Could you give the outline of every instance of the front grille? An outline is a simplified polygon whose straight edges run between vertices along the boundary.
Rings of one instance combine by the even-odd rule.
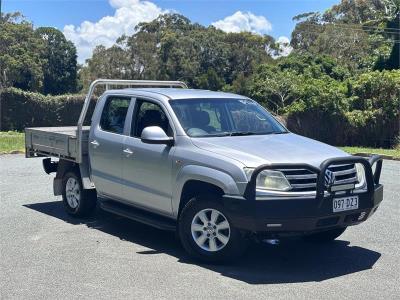
[[[293,188],[289,191],[298,192],[316,191],[317,179],[317,174],[307,169],[279,169],[286,177]],[[334,175],[335,181],[335,185],[340,184],[348,184],[357,183],[357,175],[356,171],[355,164],[338,164],[329,166],[328,169]]]
[[[357,174],[355,166],[355,164],[341,164],[339,165],[333,165],[329,167],[328,166],[328,170],[332,172],[334,174],[335,180],[335,185],[342,184],[350,184],[357,183]]]
[[[291,191],[316,191],[317,174],[309,170],[305,169],[281,169],[280,171],[284,174],[291,185],[292,187]]]

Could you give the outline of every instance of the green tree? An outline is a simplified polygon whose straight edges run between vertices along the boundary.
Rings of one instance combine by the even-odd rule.
[[[243,73],[239,73],[235,79],[230,85],[228,84],[224,86],[223,90],[227,92],[235,93],[243,95],[249,95],[250,93],[249,89],[250,89],[252,82],[252,77],[246,77]]]
[[[281,71],[278,67],[269,65],[262,65],[257,70],[255,74],[252,78],[252,83],[250,87],[250,96],[256,99],[261,103],[269,107],[278,113],[284,111],[287,106],[294,100],[294,92],[297,86],[299,76],[292,71],[286,70]]]
[[[389,57],[384,63],[382,68],[390,70],[396,69],[400,69],[400,9],[398,4],[397,8],[396,17],[391,20],[387,23],[387,30],[391,33],[387,34],[395,41],[393,44],[390,56]],[[379,65],[378,68],[379,70]]]
[[[150,22],[146,23],[140,23],[136,28],[136,33],[130,37],[127,37],[127,51],[130,55],[131,63],[133,64],[136,77],[143,79],[147,78],[158,79],[177,79],[183,77],[187,77],[193,74],[192,65],[197,63],[196,58],[189,58],[193,53],[193,40],[187,35],[194,27],[188,19],[178,14],[165,14]]]
[[[274,44],[273,38],[269,36],[262,36],[250,33],[226,33],[211,26],[207,27],[191,23],[189,19],[177,14],[165,14],[150,22],[138,24],[134,35],[127,37],[122,37],[117,44],[110,48],[100,47],[96,48],[92,58],[88,60],[88,66],[81,69],[81,74],[88,78],[98,74],[117,75],[121,78],[126,76],[137,79],[184,80],[191,86],[212,89],[221,88],[227,84],[229,85],[240,76],[248,76],[253,73],[255,66],[272,60],[266,49]],[[108,74],[116,70],[117,74]]]
[[[382,68],[383,62],[389,58],[393,44],[393,38],[387,34],[387,23],[393,21],[398,11],[398,0],[343,0],[337,5],[335,5],[322,14],[318,13],[310,13],[304,14],[294,17],[294,20],[299,22],[292,34],[292,45],[296,52],[318,54],[325,54],[333,57],[338,61],[350,67],[355,73],[359,69],[366,69],[371,70],[379,66]]]
[[[396,9],[396,0],[341,0],[340,4],[335,5],[324,13],[324,21],[331,22],[339,22],[350,24],[364,24],[368,23],[369,25],[378,24],[382,19],[389,18],[393,17]]]
[[[87,60],[87,65],[82,67],[79,71],[79,78],[80,84],[83,89],[87,89],[91,82],[96,79],[101,78],[133,79],[138,79],[138,77],[134,70],[134,66],[131,62],[128,52],[124,48],[124,39],[118,41],[118,43],[109,48],[107,48],[101,45],[96,47],[93,52],[92,58]]]
[[[220,77],[218,75],[214,69],[210,68],[209,68],[206,74],[203,74],[195,78],[195,84],[200,88],[205,89],[209,89],[215,91],[221,90],[221,89],[224,85],[224,80]]]
[[[389,119],[394,119],[400,117],[400,70],[395,70],[391,71],[383,71],[381,72],[377,71],[364,73],[353,79],[349,82],[349,91],[353,96],[351,104],[351,110],[370,111],[378,111],[382,118]]]
[[[25,90],[38,91],[42,88],[43,80],[42,59],[41,54],[43,50],[44,46],[43,42],[35,35],[32,24],[30,23],[18,13],[3,15],[0,24],[0,87],[13,86]]]
[[[228,48],[228,59],[227,82],[230,83],[241,73],[247,76],[251,75],[257,66],[264,63],[272,62],[272,59],[266,50],[272,46],[275,42],[273,38],[267,35],[262,36],[246,32],[240,33],[232,33],[226,34],[225,41]]]
[[[77,58],[76,49],[73,43],[69,41],[68,42],[62,32],[54,28],[48,27],[39,27],[35,32],[44,43],[44,47],[42,50],[42,58],[43,62],[42,66],[43,72],[43,86],[42,90],[44,94],[51,94],[55,95],[67,93],[73,93],[77,91]]]
[[[350,76],[350,70],[346,66],[339,63],[336,59],[331,56],[325,55],[312,55],[307,53],[303,54],[295,53],[287,57],[283,57],[277,60],[277,66],[282,70],[288,70],[294,72],[298,74],[307,74],[312,77],[317,78],[324,75],[328,75],[333,78],[338,80],[342,80]]]

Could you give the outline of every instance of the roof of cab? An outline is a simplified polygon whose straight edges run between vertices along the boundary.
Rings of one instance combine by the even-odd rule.
[[[122,94],[133,94],[137,93],[143,96],[150,96],[158,98],[165,97],[171,100],[188,99],[208,98],[213,99],[231,98],[240,99],[248,99],[247,97],[235,94],[222,92],[218,92],[206,90],[196,89],[170,88],[128,88],[126,89],[110,90],[106,91],[107,94],[111,94],[115,93]]]

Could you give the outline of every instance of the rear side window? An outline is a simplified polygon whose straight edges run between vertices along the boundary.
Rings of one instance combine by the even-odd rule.
[[[112,96],[107,98],[102,114],[100,122],[100,126],[102,130],[114,133],[121,134],[123,133],[124,126],[127,113],[130,102],[130,98],[124,97]]]

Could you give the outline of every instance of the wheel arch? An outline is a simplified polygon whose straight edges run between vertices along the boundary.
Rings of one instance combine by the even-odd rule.
[[[176,188],[172,200],[172,207],[174,215],[178,217],[180,211],[188,201],[195,195],[199,193],[216,193],[221,196],[224,194],[239,195],[239,191],[236,183],[230,175],[224,172],[214,169],[208,167],[192,165],[189,165],[182,168],[177,177]]]
[[[87,156],[82,157],[82,163],[79,164],[71,161],[60,159],[57,165],[57,169],[56,176],[53,182],[53,192],[55,196],[62,195],[62,181],[64,176],[67,172],[71,171],[75,172],[77,176],[81,179],[84,190],[95,189],[94,183],[91,181],[89,171],[89,164]]]
[[[62,195],[63,187],[63,178],[66,173],[70,171],[76,172],[77,176],[81,177],[80,170],[79,166],[75,163],[67,160],[60,159],[58,163],[56,175],[53,181],[53,192],[55,196],[57,196]]]

